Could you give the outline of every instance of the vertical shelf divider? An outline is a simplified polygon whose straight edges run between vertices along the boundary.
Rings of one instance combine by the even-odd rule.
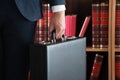
[[[111,18],[112,16],[111,23],[111,60],[112,60],[111,64],[112,68],[111,67],[112,71],[111,73],[113,74],[111,74],[112,78],[112,80],[115,80],[115,19],[116,5],[116,0],[112,0],[111,3],[112,1],[111,8],[112,6],[111,11],[112,9],[111,14]]]

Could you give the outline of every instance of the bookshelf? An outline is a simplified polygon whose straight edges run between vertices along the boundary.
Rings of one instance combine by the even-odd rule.
[[[114,22],[113,18],[116,18],[112,16],[114,15],[115,16],[114,10],[115,10],[113,6],[114,6],[115,1],[113,0],[109,0],[109,14],[108,29],[108,47],[106,48],[93,48],[92,45],[92,20],[90,23],[88,27],[86,32],[87,32],[89,33],[85,33],[85,35],[87,39],[86,43],[87,45],[86,51],[87,53],[87,80],[89,80],[93,64],[94,60],[95,54],[100,54],[104,56],[104,58],[99,80],[116,80],[114,79],[115,75],[115,70],[113,69],[115,69],[113,64],[115,64],[114,59],[115,59],[113,53],[116,51],[116,52],[120,52],[120,48],[117,48],[115,49],[113,45],[114,43],[113,44],[115,37],[114,39],[114,34],[112,33],[115,33],[113,28],[115,25],[114,26]],[[76,36],[78,36],[80,30],[85,17],[85,16],[90,15],[91,15],[92,11],[91,6],[92,8],[92,2],[95,0],[73,0],[75,1],[71,0],[66,0],[66,6],[67,10],[66,11],[66,15],[69,14],[77,14],[77,25],[76,25],[77,27]]]

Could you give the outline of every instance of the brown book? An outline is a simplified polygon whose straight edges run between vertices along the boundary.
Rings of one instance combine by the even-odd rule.
[[[90,75],[90,80],[98,80],[99,78],[100,73],[103,59],[103,56],[102,55],[96,54],[95,56],[94,63],[92,68],[91,77]]]

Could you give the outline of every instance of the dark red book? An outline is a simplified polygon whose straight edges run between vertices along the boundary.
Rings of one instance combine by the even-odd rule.
[[[115,80],[120,80],[120,54],[116,54],[115,57]]]
[[[108,17],[109,13],[108,15],[109,11],[109,6],[107,5],[110,5],[106,2],[101,2],[100,5],[100,48],[108,47],[108,19],[109,21]]]
[[[99,77],[101,69],[103,58],[103,56],[98,54],[95,55],[94,63],[92,68],[91,77],[90,75],[90,80],[99,80]]]
[[[87,28],[90,21],[91,16],[87,16],[85,19],[80,32],[79,35],[79,37],[83,37],[85,33]]]
[[[97,3],[92,3],[92,46],[93,48],[97,48],[100,47],[100,6],[99,2],[95,2]]]
[[[120,47],[120,1],[118,0],[116,0],[116,16],[115,20],[116,18],[115,22],[116,20],[115,27],[115,47]]]

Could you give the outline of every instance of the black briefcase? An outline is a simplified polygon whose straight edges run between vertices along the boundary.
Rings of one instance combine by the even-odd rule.
[[[31,76],[31,80],[86,80],[86,38],[75,38],[73,39],[69,39],[65,41],[61,42],[51,43],[47,43],[35,44],[30,46],[30,68]]]

